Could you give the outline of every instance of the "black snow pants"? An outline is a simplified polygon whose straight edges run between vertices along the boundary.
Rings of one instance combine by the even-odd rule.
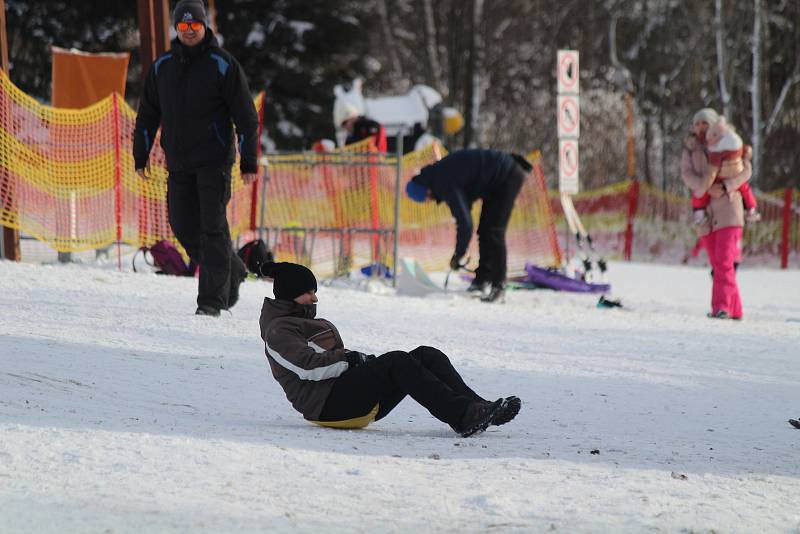
[[[226,212],[226,208],[231,196],[231,174],[229,168],[203,168],[194,171],[169,173],[167,198],[169,221],[173,232],[192,260],[200,266],[197,302],[198,306],[208,306],[217,309],[227,309],[230,289],[232,262],[241,260],[233,252]],[[233,271],[240,270],[238,264]]]
[[[490,283],[494,286],[499,286],[505,283],[507,272],[507,249],[505,237],[507,228],[516,198],[528,174],[516,164],[505,180],[495,189],[485,196],[482,206],[479,224],[477,232],[479,243],[479,263],[475,277],[477,281]]]
[[[395,351],[384,354],[359,366],[350,369],[338,377],[326,401],[320,416],[320,421],[337,421],[363,416],[379,404],[379,410],[375,420],[380,420],[391,412],[408,394],[437,418],[454,428],[458,427],[467,407],[472,403],[485,400],[466,385],[445,354],[433,347],[421,346],[409,352]]]

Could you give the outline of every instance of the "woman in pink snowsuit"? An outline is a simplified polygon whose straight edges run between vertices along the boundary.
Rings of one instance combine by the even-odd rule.
[[[681,178],[694,195],[699,197],[708,192],[711,199],[706,209],[708,213],[708,233],[702,237],[713,271],[713,281],[710,317],[741,319],[743,314],[734,263],[739,258],[744,218],[744,210],[739,187],[750,179],[752,171],[750,161],[744,160],[743,170],[736,175],[714,183],[715,176],[708,172],[708,158],[704,136],[708,127],[718,115],[712,110],[705,109],[695,114],[694,131],[684,142],[681,165]]]

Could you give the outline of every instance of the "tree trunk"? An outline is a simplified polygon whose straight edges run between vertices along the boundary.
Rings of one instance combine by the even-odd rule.
[[[481,90],[483,54],[482,29],[483,8],[484,0],[473,0],[470,25],[471,33],[470,51],[467,72],[467,87],[465,103],[467,117],[466,121],[464,144],[468,147],[475,147],[480,145],[481,130],[480,125],[480,109],[482,97]]]
[[[428,78],[430,84],[444,96],[447,96],[447,89],[442,82],[442,72],[439,60],[436,31],[436,26],[432,0],[421,0],[424,19],[425,45],[426,51]]]
[[[715,0],[715,13],[714,26],[716,38],[716,54],[720,96],[722,103],[724,116],[732,122],[731,97],[728,91],[725,58],[725,31],[722,16],[722,0]]]
[[[653,178],[651,156],[651,152],[653,141],[652,131],[653,119],[652,115],[649,114],[645,116],[644,127],[644,164],[645,182],[653,186]]]
[[[752,43],[752,72],[751,89],[752,123],[753,169],[751,184],[756,187],[760,179],[762,152],[762,145],[761,90],[761,61],[762,39],[762,0],[754,0],[754,19]]]
[[[392,27],[389,18],[388,8],[385,0],[376,0],[377,8],[380,19],[387,52],[391,65],[391,70],[398,81],[402,79],[403,75],[402,66],[399,57],[396,44],[392,32]]]

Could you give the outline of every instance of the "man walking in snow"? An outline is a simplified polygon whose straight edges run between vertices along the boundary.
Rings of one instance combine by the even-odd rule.
[[[515,200],[528,173],[533,167],[521,156],[489,149],[465,149],[450,154],[434,164],[426,166],[407,184],[406,191],[409,198],[417,202],[433,201],[446,203],[456,221],[457,230],[455,251],[450,262],[450,268],[456,270],[463,267],[462,258],[466,253],[472,236],[473,226],[471,207],[476,200],[482,199],[483,203],[477,232],[479,241],[479,264],[469,291],[483,292],[486,286],[491,284],[491,292],[481,299],[486,302],[493,302],[503,297],[507,272],[507,253],[505,235]]]
[[[290,263],[267,263],[260,267],[261,275],[272,279],[275,299],[265,298],[260,319],[261,336],[265,343],[265,351],[274,377],[280,384],[292,406],[307,419],[323,426],[358,428],[385,417],[408,395],[425,407],[433,416],[451,426],[455,432],[464,437],[484,431],[488,426],[505,424],[516,416],[521,406],[520,399],[513,396],[491,402],[481,397],[466,385],[445,354],[435,348],[422,346],[409,352],[393,351],[376,357],[347,349],[336,327],[328,321],[316,318],[317,282],[312,272],[304,266]]]
[[[252,183],[257,177],[257,143],[258,119],[243,71],[237,60],[220,47],[211,29],[207,27],[207,17],[201,0],[179,0],[172,17],[178,35],[171,49],[154,62],[147,75],[136,121],[133,150],[136,172],[145,180],[148,176],[148,158],[157,130],[161,126],[161,145],[165,152],[168,171],[168,203],[169,221],[174,234],[190,256],[200,267],[196,314],[218,317],[221,309],[230,309],[238,300],[239,286],[246,276],[246,267],[232,250],[226,210],[231,194],[231,167],[235,158],[234,123],[236,127],[241,158],[240,168],[244,184]]]

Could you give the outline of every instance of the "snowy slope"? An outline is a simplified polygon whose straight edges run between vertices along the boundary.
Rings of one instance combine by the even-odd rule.
[[[506,305],[488,305],[456,296],[416,299],[379,291],[321,287],[319,314],[337,324],[349,348],[376,353],[428,344],[446,351],[471,385],[488,398],[518,394],[525,404],[515,422],[463,440],[408,398],[388,418],[361,431],[338,431],[311,426],[295,414],[269,373],[257,327],[261,300],[272,288],[267,282],[247,282],[233,315],[216,319],[193,316],[196,281],[83,266],[40,266],[0,263],[0,532],[171,532],[270,531],[337,532],[482,531],[639,532],[643,531],[796,532],[800,523],[800,433],[785,422],[800,415],[800,272],[746,269],[740,273],[746,318],[741,323],[705,319],[711,282],[705,269],[631,264],[611,265],[611,282],[629,310],[598,310],[593,297],[540,291],[510,293]]]

